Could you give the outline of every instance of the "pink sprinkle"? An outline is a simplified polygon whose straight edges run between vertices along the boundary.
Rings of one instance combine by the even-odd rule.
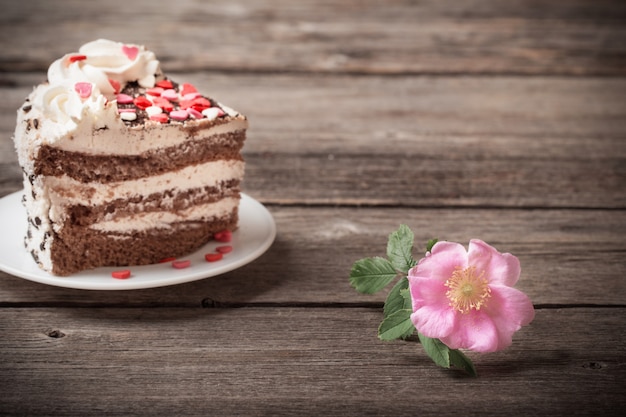
[[[123,94],[118,94],[116,97],[118,104],[129,104],[133,102],[133,97],[129,96],[131,95]]]
[[[186,120],[189,116],[189,114],[187,111],[183,110],[177,110],[170,112],[170,117],[175,120],[182,121]]]
[[[153,100],[154,104],[162,108],[164,111],[169,112],[173,110],[174,108],[173,104],[168,100],[162,97],[155,97]]]
[[[178,93],[173,89],[166,89],[161,93],[161,97],[165,98],[172,101],[177,101],[178,99]]]
[[[127,56],[129,60],[134,61],[139,51],[139,48],[135,46],[131,46],[123,45],[122,48],[123,53]]]
[[[154,88],[149,88],[146,90],[146,94],[153,96],[161,96],[164,91],[164,89],[160,87],[152,87]]]
[[[204,117],[201,112],[200,112],[196,110],[191,107],[189,107],[188,109],[187,107],[187,112],[188,112],[190,116],[196,119],[200,119]]]
[[[183,97],[184,100],[193,100],[199,97],[201,97],[201,93],[197,92],[193,92],[185,94]]]
[[[150,116],[150,120],[156,121],[162,123],[167,123],[169,120],[168,115],[165,113],[161,113],[157,114]]]
[[[173,261],[172,263],[172,267],[176,269],[183,269],[188,267],[191,265],[191,261],[189,260],[181,260],[177,261]]]
[[[218,246],[215,250],[219,253],[226,254],[232,252],[233,248],[233,247],[229,245],[225,245],[223,246]]]
[[[92,91],[92,85],[91,83],[81,82],[77,82],[74,87],[76,92],[78,93],[80,97],[84,99],[89,97],[91,95]]]
[[[136,113],[136,109],[134,108],[118,108],[118,112],[121,113],[125,113],[131,112]]]

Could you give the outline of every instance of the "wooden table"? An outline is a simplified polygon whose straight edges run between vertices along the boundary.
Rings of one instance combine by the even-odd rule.
[[[474,0],[460,2],[420,1],[241,1],[210,4],[189,0],[169,2],[138,1],[74,2],[63,0],[24,6],[22,1],[3,4],[0,34],[0,197],[21,189],[21,175],[11,141],[17,108],[54,59],[98,37],[149,45],[171,77],[187,80],[249,116],[251,127],[245,149],[248,170],[243,190],[266,205],[276,220],[278,236],[268,252],[251,264],[221,276],[175,286],[143,290],[99,292],[52,287],[0,273],[0,414],[5,415],[392,415],[611,415],[626,407],[626,3],[615,1],[556,0],[551,2]],[[376,335],[385,294],[357,295],[347,279],[353,262],[362,257],[384,255],[387,235],[403,222],[415,230],[418,257],[431,236],[463,243],[477,237],[521,259],[522,275],[518,287],[530,296],[536,308],[536,320],[516,334],[511,349],[493,354],[468,353],[479,370],[477,380],[434,366],[416,341],[381,342]]]

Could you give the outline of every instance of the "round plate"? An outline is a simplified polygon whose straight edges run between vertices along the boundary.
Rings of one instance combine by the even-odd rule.
[[[61,287],[94,290],[125,290],[149,288],[185,283],[226,273],[249,263],[259,257],[271,246],[276,234],[276,227],[273,218],[267,209],[260,203],[242,192],[239,210],[239,228],[232,236],[232,241],[227,244],[233,246],[233,251],[224,255],[222,260],[215,262],[207,262],[203,256],[209,252],[214,252],[216,247],[226,244],[214,241],[210,242],[197,251],[180,259],[191,260],[191,266],[183,269],[175,269],[168,263],[141,266],[123,267],[103,267],[74,274],[68,277],[54,276],[40,269],[34,261],[31,255],[25,250],[23,242],[27,227],[26,212],[21,202],[22,191],[5,196],[0,201],[0,269],[12,275],[40,283]],[[112,271],[130,268],[132,275],[127,279],[116,279],[111,276]]]

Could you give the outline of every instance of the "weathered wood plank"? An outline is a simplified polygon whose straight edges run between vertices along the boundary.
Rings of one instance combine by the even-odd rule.
[[[245,189],[266,202],[320,204],[373,204],[419,206],[599,207],[626,208],[626,103],[621,92],[626,90],[626,79],[599,79],[449,78],[319,77],[275,76],[267,83],[259,83],[257,77],[194,74],[187,78],[249,116],[251,123],[250,138],[245,148],[248,170]],[[6,138],[2,143],[2,193],[21,188],[21,181],[9,138],[14,128],[15,110],[40,76],[6,75],[19,86],[1,89],[6,99],[0,105],[0,133]]]
[[[92,39],[101,37],[148,44],[167,65],[176,70],[229,70],[263,72],[287,71],[398,74],[414,73],[563,74],[626,74],[626,10],[621,2],[607,0],[591,2],[562,0],[538,7],[534,1],[513,1],[503,5],[495,0],[477,0],[449,3],[433,1],[410,2],[398,0],[382,2],[370,0],[356,2],[308,1],[291,2],[283,0],[265,1],[250,0],[223,4],[206,4],[188,0],[161,4],[156,11],[153,2],[112,0],[78,5],[71,1],[9,3],[2,9],[0,42],[4,46],[0,56],[0,71],[19,69],[45,69],[50,61]]]
[[[374,333],[381,318],[380,311],[368,309],[290,309],[286,308],[206,309],[158,309],[1,309],[0,315],[0,380],[0,411],[9,414],[40,414],[87,415],[104,412],[108,415],[291,415],[302,412],[318,415],[438,415],[445,414],[474,416],[495,415],[614,415],[626,405],[623,393],[626,310],[572,309],[539,310],[533,323],[516,334],[511,349],[490,355],[470,354],[478,369],[479,379],[470,379],[434,366],[415,342],[381,342]],[[602,335],[602,341],[589,335]]]
[[[522,267],[522,276],[517,286],[528,294],[535,304],[580,305],[626,305],[626,288],[624,284],[626,245],[626,211],[578,210],[423,209],[286,207],[269,207],[277,223],[278,235],[274,244],[266,254],[249,265],[225,275],[178,286],[145,290],[114,292],[94,292],[50,287],[0,273],[0,305],[48,305],[95,306],[102,305],[165,306],[196,306],[213,303],[234,304],[281,303],[288,304],[383,303],[385,295],[381,293],[373,296],[359,295],[350,287],[348,277],[353,262],[364,257],[385,255],[387,236],[402,223],[409,225],[416,234],[415,258],[421,258],[427,240],[434,237],[456,241],[466,245],[471,238],[481,238],[503,252],[510,252],[519,257]]]

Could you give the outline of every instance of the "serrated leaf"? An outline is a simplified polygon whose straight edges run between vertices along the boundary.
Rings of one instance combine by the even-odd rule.
[[[378,335],[381,340],[389,341],[400,338],[405,338],[412,334],[415,329],[413,324],[410,319],[411,310],[399,310],[385,318],[379,327],[378,331]]]
[[[400,225],[399,229],[389,235],[387,247],[387,256],[392,265],[399,271],[406,273],[416,264],[412,256],[412,252],[414,240],[414,234],[408,226],[404,225]]]
[[[428,241],[426,245],[426,252],[430,252],[435,244],[438,242],[438,239],[436,238],[428,240]]]
[[[438,365],[445,368],[450,368],[450,357],[449,355],[450,349],[438,339],[432,338],[427,337],[418,332],[418,336],[421,343],[425,351],[430,358]]]
[[[389,261],[380,257],[374,257],[372,258],[365,258],[357,261],[353,264],[350,276],[351,285],[359,292],[368,294],[372,294],[380,290],[389,284],[397,275],[397,271]]]
[[[402,291],[408,289],[408,281],[407,277],[404,277],[398,281],[391,290],[388,295],[385,302],[383,312],[385,317],[389,316],[399,310],[406,308],[412,308],[405,306],[405,300]]]
[[[412,310],[413,308],[412,300],[411,296],[410,291],[407,287],[406,289],[401,289],[400,294],[403,298],[404,304],[404,308],[407,309]]]
[[[449,356],[450,364],[458,368],[463,370],[473,377],[477,377],[477,372],[472,362],[465,354],[460,351],[452,348],[449,352]]]

